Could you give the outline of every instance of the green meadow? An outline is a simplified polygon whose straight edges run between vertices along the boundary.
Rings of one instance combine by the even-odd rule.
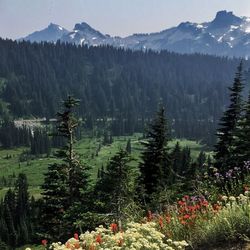
[[[136,166],[140,160],[140,155],[143,148],[141,144],[141,134],[135,134],[132,136],[121,136],[113,138],[113,143],[109,145],[102,145],[102,138],[94,138],[87,137],[77,142],[75,146],[75,149],[79,155],[82,163],[90,165],[90,173],[92,180],[95,180],[97,175],[98,170],[103,165],[104,167],[111,157],[116,153],[119,148],[126,148],[127,140],[131,140],[132,155],[133,161],[130,163]],[[40,196],[41,191],[40,187],[44,179],[44,174],[47,170],[48,165],[58,161],[55,157],[51,156],[49,157],[43,156],[27,160],[20,162],[20,157],[27,148],[17,148],[13,149],[0,149],[0,178],[4,177],[8,180],[14,179],[19,173],[24,173],[28,177],[29,189],[30,194],[37,198]],[[170,149],[174,147],[177,141],[179,141],[181,147],[190,147],[192,156],[195,160],[201,150],[205,150],[204,146],[197,142],[184,139],[180,140],[171,140],[168,145]],[[3,197],[9,187],[2,187],[0,190],[0,197]]]

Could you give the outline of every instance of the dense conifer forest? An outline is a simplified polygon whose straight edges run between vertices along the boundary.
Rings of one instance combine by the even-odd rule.
[[[81,100],[78,115],[84,118],[88,127],[93,127],[97,119],[108,118],[112,120],[111,130],[113,135],[131,134],[135,132],[142,132],[147,121],[151,120],[160,100],[166,108],[172,135],[176,137],[203,140],[209,145],[213,145],[215,141],[214,135],[218,120],[229,101],[227,88],[232,81],[234,70],[239,63],[239,59],[232,59],[201,55],[180,55],[163,51],[158,53],[150,51],[145,52],[117,49],[110,47],[83,47],[57,43],[57,44],[20,42],[0,39],[0,113],[2,117],[18,118],[23,117],[39,117],[54,118],[59,102],[70,93]],[[245,62],[245,69],[248,69],[248,62]]]

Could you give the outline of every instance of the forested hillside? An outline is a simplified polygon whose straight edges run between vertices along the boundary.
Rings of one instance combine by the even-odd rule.
[[[14,42],[10,40],[0,40],[0,115],[17,117],[41,117],[54,118],[59,102],[69,94],[73,94],[77,98],[81,99],[81,104],[78,115],[86,119],[87,126],[92,127],[98,118],[112,118],[112,131],[113,135],[126,134],[143,130],[146,121],[152,118],[159,102],[161,102],[166,106],[167,114],[174,136],[195,139],[204,139],[208,143],[212,143],[213,137],[218,120],[227,104],[228,96],[227,87],[231,84],[236,66],[239,64],[239,60],[200,55],[180,55],[163,51],[159,53],[149,51],[145,52],[139,51],[133,52],[129,50],[115,49],[111,47],[83,47],[60,43],[54,44],[44,43],[40,44],[25,42]],[[249,63],[246,61],[244,65],[247,69]]]

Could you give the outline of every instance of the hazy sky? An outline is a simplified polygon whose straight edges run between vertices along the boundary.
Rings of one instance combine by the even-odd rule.
[[[19,38],[38,30],[45,28],[51,22],[58,24],[72,31],[75,23],[84,21],[90,24],[94,28],[106,34],[124,36],[134,33],[146,33],[159,31],[176,25],[183,21],[202,22],[212,20],[218,10],[232,10],[236,15],[243,16],[250,16],[250,0],[0,0],[0,37],[7,38]]]

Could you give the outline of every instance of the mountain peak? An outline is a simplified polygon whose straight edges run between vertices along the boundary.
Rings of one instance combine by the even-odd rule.
[[[57,27],[58,25],[51,22],[48,26],[48,28],[53,27]]]
[[[222,10],[223,11],[218,11],[216,14],[216,18],[220,18],[231,17],[235,16],[232,11]]]
[[[64,34],[68,33],[68,31],[62,27],[56,24],[52,23],[50,23],[47,28],[44,29],[39,31],[36,31],[27,36],[23,38],[20,39],[23,40],[28,40],[32,42],[39,42],[44,41],[51,42],[55,42],[61,38]]]
[[[188,27],[192,26],[192,23],[188,21],[186,22],[181,22],[178,26],[179,28]]]
[[[241,18],[234,15],[232,11],[228,11],[225,10],[217,12],[215,19],[212,21],[210,26],[212,26],[214,28],[220,28],[227,27],[231,25],[238,25],[242,23],[242,19]]]
[[[107,37],[100,32],[91,27],[90,25],[85,22],[83,22],[75,24],[75,26],[73,30],[74,33],[78,33],[79,36],[82,36],[82,39],[90,38],[90,37],[95,39],[93,39],[94,41],[97,37],[101,39],[105,39]],[[73,34],[68,34],[71,35]]]
[[[68,31],[59,25],[52,23],[50,23],[47,28],[50,30],[58,30],[67,32]]]
[[[79,30],[83,31],[88,30],[94,30],[90,25],[85,22],[83,22],[75,24],[74,30]]]

